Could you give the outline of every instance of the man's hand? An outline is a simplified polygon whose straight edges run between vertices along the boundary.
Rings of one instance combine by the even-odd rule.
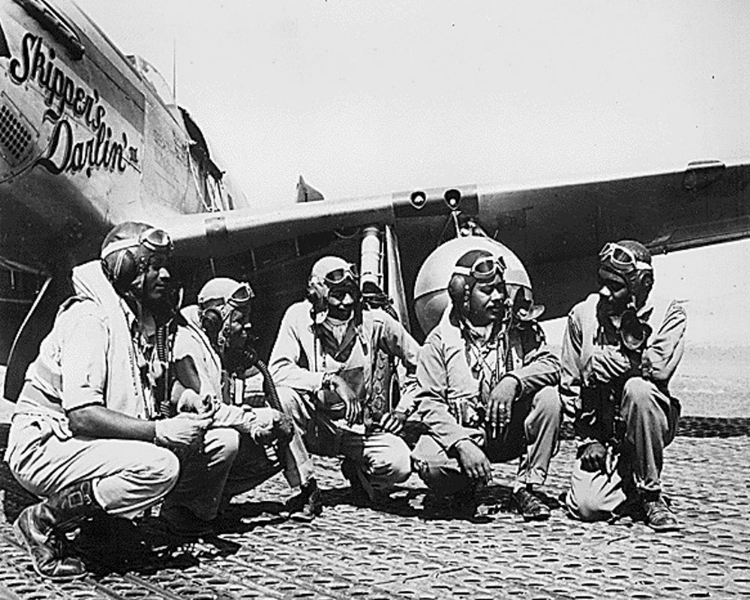
[[[347,423],[350,426],[354,424],[360,415],[361,411],[361,404],[355,393],[346,381],[340,376],[336,374],[330,374],[329,381],[330,391],[336,394],[346,405],[346,413],[345,415]]]
[[[607,459],[607,450],[604,445],[597,441],[595,441],[584,447],[580,455],[582,469],[589,472],[595,472],[597,471],[606,472],[608,468]]]
[[[154,422],[154,442],[159,445],[167,447],[188,447],[198,442],[202,439],[205,432],[212,422],[212,418],[198,418],[198,416],[193,414],[185,413],[168,419],[158,420]]]
[[[492,467],[484,451],[473,442],[469,440],[462,440],[454,446],[457,454],[458,460],[464,472],[469,478],[478,483],[489,484],[492,479]]]
[[[294,433],[293,425],[291,418],[270,407],[253,408],[247,407],[243,407],[245,410],[245,417],[237,428],[242,433],[249,435],[252,440],[257,444],[262,445],[267,445],[278,439],[281,443],[288,443]]]
[[[489,396],[487,412],[489,425],[488,435],[492,438],[496,438],[500,436],[505,427],[510,422],[513,403],[518,393],[519,382],[515,377],[503,377],[497,385],[491,392]]]
[[[382,431],[398,435],[403,429],[407,417],[406,414],[400,411],[396,411],[383,415],[380,421],[379,425]]]

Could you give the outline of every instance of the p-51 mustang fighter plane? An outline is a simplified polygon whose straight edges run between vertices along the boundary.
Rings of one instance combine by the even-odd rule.
[[[656,171],[575,181],[549,181],[526,187],[469,185],[413,190],[367,198],[324,200],[301,180],[297,205],[280,210],[253,210],[212,158],[201,131],[185,110],[176,106],[159,75],[143,60],[123,55],[75,4],[66,0],[0,0],[0,336],[0,362],[8,361],[5,396],[13,400],[38,343],[54,315],[52,298],[61,296],[70,267],[95,257],[100,240],[111,225],[127,220],[141,220],[167,229],[174,238],[179,273],[190,296],[211,272],[250,280],[257,291],[256,318],[267,351],[285,307],[302,295],[311,263],[323,254],[336,253],[362,264],[363,282],[375,296],[389,297],[401,318],[419,338],[430,322],[416,323],[415,305],[428,306],[441,286],[427,273],[417,277],[421,266],[447,239],[477,234],[500,242],[517,263],[523,281],[533,280],[536,295],[547,307],[546,317],[561,316],[594,285],[596,253],[605,241],[628,237],[644,241],[657,253],[747,237],[750,233],[750,161],[703,160]]]

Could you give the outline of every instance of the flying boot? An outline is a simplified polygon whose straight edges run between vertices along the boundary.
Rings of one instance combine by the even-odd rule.
[[[41,576],[56,581],[65,581],[82,577],[86,574],[86,567],[80,559],[68,556],[65,546],[64,534],[74,529],[84,520],[103,510],[96,501],[93,494],[93,480],[85,480],[68,486],[50,496],[41,502],[28,507],[22,511],[14,523],[13,528],[18,541],[24,545],[30,553],[35,571]]]

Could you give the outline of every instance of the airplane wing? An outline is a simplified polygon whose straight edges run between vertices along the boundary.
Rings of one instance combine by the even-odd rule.
[[[304,265],[289,283],[293,290],[273,290],[274,304],[283,297],[301,296],[307,268],[316,257],[330,250],[348,254],[355,260],[357,248],[335,232],[370,225],[390,226],[397,235],[408,303],[412,300],[413,284],[422,262],[439,243],[456,234],[468,217],[493,238],[508,246],[526,265],[538,299],[548,307],[547,317],[561,316],[594,285],[594,266],[598,251],[605,241],[628,238],[642,241],[658,254],[750,236],[750,159],[731,162],[701,161],[652,172],[527,185],[466,186],[426,189],[357,199],[327,200],[264,212],[249,210],[183,216],[165,225],[173,235],[178,255],[233,259],[259,288],[259,297],[277,272],[287,273],[293,265]]]
[[[188,300],[211,275],[224,275],[249,280],[256,290],[255,321],[261,355],[267,355],[286,306],[304,296],[310,267],[321,255],[333,253],[359,263],[362,232],[376,230],[386,243],[381,257],[383,282],[390,281],[403,321],[415,323],[413,287],[420,267],[431,252],[442,242],[477,228],[505,245],[523,261],[534,287],[536,300],[547,306],[546,318],[564,315],[572,305],[595,287],[596,255],[605,241],[628,238],[641,240],[657,253],[750,237],[750,159],[732,162],[705,161],[655,172],[528,185],[464,186],[416,190],[363,198],[308,202],[263,212],[247,209],[156,218],[151,222],[168,230],[175,243],[177,276],[188,284]],[[17,381],[12,372],[23,372],[31,352],[19,348],[23,361],[9,363],[8,380]],[[412,331],[419,340],[423,332]]]

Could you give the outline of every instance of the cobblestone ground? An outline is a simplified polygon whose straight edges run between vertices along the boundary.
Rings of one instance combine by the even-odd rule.
[[[147,550],[135,532],[106,522],[76,541],[93,574],[72,584],[51,584],[35,576],[26,553],[17,546],[9,523],[30,498],[16,486],[7,470],[0,470],[4,517],[0,523],[0,598],[24,599],[163,598],[218,599],[241,598],[485,599],[494,598],[546,599],[553,598],[733,598],[750,596],[750,560],[748,556],[750,489],[750,424],[747,419],[688,419],[666,455],[665,484],[675,510],[686,525],[683,531],[658,535],[642,524],[628,519],[615,524],[581,524],[569,519],[558,505],[548,522],[527,524],[505,507],[515,465],[500,465],[495,471],[495,484],[482,493],[484,518],[479,522],[433,518],[424,508],[425,490],[414,476],[377,509],[354,506],[336,460],[317,460],[326,505],[324,514],[312,524],[301,524],[282,517],[282,503],[291,493],[280,475],[234,501],[221,533],[215,539],[186,546],[165,546],[150,538],[156,548]],[[574,449],[572,441],[563,442],[546,489],[552,504],[564,490]],[[4,425],[0,440],[3,444],[8,427]],[[149,531],[149,519],[140,531]]]

